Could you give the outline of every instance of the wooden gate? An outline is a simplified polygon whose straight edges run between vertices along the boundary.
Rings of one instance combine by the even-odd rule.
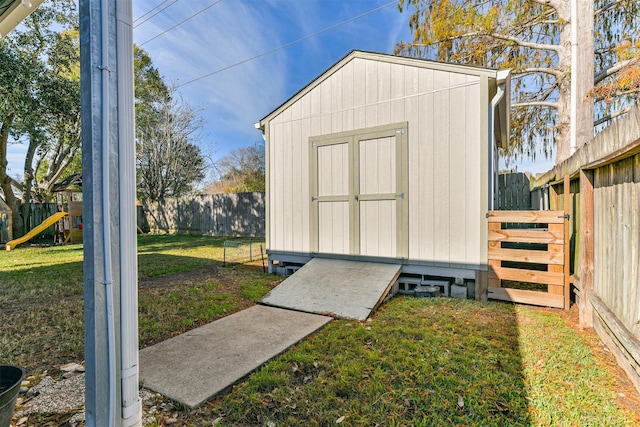
[[[488,216],[488,298],[493,299],[551,307],[568,309],[570,292],[569,269],[569,216],[563,211],[489,211]]]

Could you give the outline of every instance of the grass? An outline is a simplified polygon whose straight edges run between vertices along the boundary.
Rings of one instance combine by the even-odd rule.
[[[193,236],[146,236],[139,238],[139,340],[142,348],[250,306],[282,279],[261,273],[261,267],[240,265],[221,267],[223,238]],[[0,253],[0,354],[1,363],[17,364],[32,372],[47,370],[71,361],[80,361],[84,358],[82,244],[53,247],[21,247],[13,251]]]
[[[637,393],[624,387],[594,334],[579,332],[568,325],[563,312],[499,303],[481,303],[451,299],[419,299],[398,296],[383,306],[368,323],[337,319],[262,367],[226,394],[192,411],[158,396],[154,405],[174,408],[166,414],[158,410],[151,425],[161,425],[176,413],[180,426],[229,425],[323,426],[337,424],[352,426],[446,425],[493,426],[614,426],[637,425],[640,417],[620,396],[623,391],[628,401],[637,402]],[[221,266],[223,238],[185,236],[150,236],[139,239],[139,335],[142,348],[252,305],[282,279],[262,273],[260,266]],[[54,371],[63,363],[83,360],[82,249],[79,245],[44,248],[23,248],[0,255],[0,361],[24,366],[30,372]]]
[[[227,395],[205,406],[192,421],[197,426],[202,418],[224,417],[222,425],[254,425],[313,426],[332,425],[339,421],[342,425],[437,426],[461,425],[480,426],[508,426],[635,425],[638,416],[618,406],[612,378],[606,367],[594,357],[583,337],[565,325],[558,313],[498,303],[485,304],[451,299],[420,299],[397,297],[383,307],[370,322],[334,321],[318,333],[269,363]]]

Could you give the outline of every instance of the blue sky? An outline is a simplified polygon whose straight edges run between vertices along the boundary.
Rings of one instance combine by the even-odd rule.
[[[396,1],[384,0],[220,0],[195,1],[177,0],[134,0],[134,41],[147,51],[164,79],[179,86],[178,93],[191,105],[200,109],[205,122],[200,145],[204,152],[216,159],[233,149],[251,145],[261,140],[261,135],[253,125],[353,49],[391,53],[398,41],[411,39],[408,28],[408,13],[399,13]],[[21,174],[25,148],[12,144],[9,148],[10,175]],[[550,165],[533,167],[527,162],[518,165],[519,170],[546,171]],[[214,74],[189,83],[210,73]]]
[[[400,14],[396,3],[386,0],[237,0],[177,2],[157,0],[136,0],[134,4],[134,20],[159,4],[170,7],[146,22],[142,18],[134,23],[134,41],[147,51],[166,80],[179,85],[179,92],[190,104],[201,108],[207,123],[204,130],[202,148],[218,157],[232,149],[251,145],[261,140],[261,135],[253,125],[353,49],[367,50],[391,53],[399,40],[408,38],[407,14]],[[213,3],[214,5],[186,22],[151,41],[145,42]],[[386,5],[387,6],[340,26],[293,44],[289,44]],[[212,72],[217,73],[192,83],[187,82]],[[267,55],[250,59],[271,51]]]

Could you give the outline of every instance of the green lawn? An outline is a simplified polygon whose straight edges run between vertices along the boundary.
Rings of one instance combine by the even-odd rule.
[[[226,394],[192,411],[158,396],[153,406],[173,409],[154,413],[151,425],[160,425],[177,415],[178,425],[289,425],[408,426],[468,425],[487,426],[636,426],[640,418],[620,396],[638,402],[637,394],[615,381],[616,370],[610,369],[611,359],[602,359],[597,336],[569,328],[559,311],[491,302],[396,297],[384,306],[366,323],[338,319],[265,365]],[[139,275],[140,341],[142,348],[252,305],[282,279],[262,273],[259,265],[236,265],[221,267],[223,238],[180,236],[139,237]],[[54,371],[63,363],[83,360],[82,247],[75,245],[61,247],[26,248],[0,253],[0,363],[19,364],[31,372]]]

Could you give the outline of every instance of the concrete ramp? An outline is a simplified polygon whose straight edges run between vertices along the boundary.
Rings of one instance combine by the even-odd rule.
[[[300,311],[319,314],[326,314],[342,318],[366,320],[382,301],[400,274],[401,265],[317,258],[314,258],[272,290],[260,301],[264,304]]]
[[[191,407],[195,407],[234,384],[272,358],[331,321],[331,317],[322,316],[263,306],[254,306],[140,351],[140,379],[143,386]]]

